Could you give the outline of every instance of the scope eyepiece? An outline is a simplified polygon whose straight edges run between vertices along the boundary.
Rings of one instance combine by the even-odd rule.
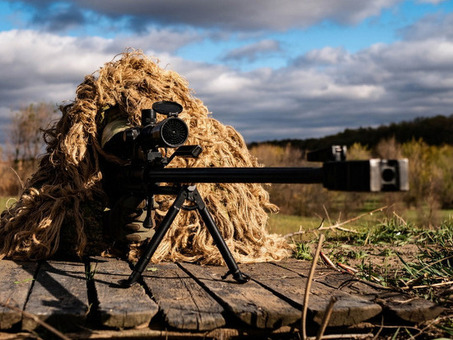
[[[176,148],[184,144],[188,138],[189,132],[187,124],[179,118],[175,117],[169,117],[154,125],[147,126],[141,129],[140,135],[138,141],[141,146],[146,149],[153,149],[159,147],[165,147]]]
[[[186,124],[183,120],[175,117],[170,117],[162,122],[162,126],[159,130],[159,138],[166,146],[174,148],[178,147],[184,144],[188,137],[189,132],[188,128]]]

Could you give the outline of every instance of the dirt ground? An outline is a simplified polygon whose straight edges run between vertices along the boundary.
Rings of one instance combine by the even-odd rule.
[[[354,274],[363,279],[381,285],[394,288],[414,296],[419,296],[435,302],[445,308],[445,312],[435,320],[430,321],[424,324],[414,326],[411,330],[392,335],[384,338],[411,339],[453,338],[453,272],[450,260],[453,254],[442,259],[431,258],[433,253],[444,250],[437,246],[432,244],[424,246],[412,243],[397,245],[388,244],[363,246],[333,243],[326,242],[323,247],[324,263],[331,261],[329,265]],[[435,269],[439,264],[441,269]],[[394,331],[390,330],[390,335]]]

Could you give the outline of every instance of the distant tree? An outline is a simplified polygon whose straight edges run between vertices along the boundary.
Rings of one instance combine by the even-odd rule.
[[[42,129],[46,128],[51,122],[56,111],[52,105],[45,103],[40,103],[38,104],[31,104],[13,113],[12,124],[10,132],[10,144],[12,148],[11,155],[16,165],[22,162],[30,163],[33,168],[36,164],[36,160],[39,154],[43,152],[44,144]]]

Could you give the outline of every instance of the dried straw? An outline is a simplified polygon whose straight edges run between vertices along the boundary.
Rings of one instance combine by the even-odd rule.
[[[85,211],[87,207],[99,206],[100,211],[105,208],[105,196],[101,186],[102,175],[99,164],[102,159],[115,161],[114,157],[103,152],[100,146],[100,135],[102,131],[104,109],[117,105],[128,113],[130,123],[140,125],[141,109],[152,107],[152,103],[162,100],[176,101],[185,108],[180,116],[189,125],[190,135],[188,143],[201,145],[204,151],[199,159],[175,159],[171,167],[246,167],[259,165],[248,151],[242,137],[232,127],[223,125],[211,117],[206,106],[192,94],[187,81],[175,72],[159,68],[158,62],[147,57],[140,51],[128,50],[106,64],[94,74],[86,76],[84,82],[78,86],[75,101],[61,108],[62,116],[54,127],[44,132],[48,150],[40,162],[39,168],[33,175],[16,205],[3,213],[0,222],[0,256],[18,259],[41,259],[50,257],[58,251],[63,234],[71,230],[73,250],[80,256],[87,253],[87,245],[100,241],[96,223],[89,223]],[[199,184],[198,188],[236,260],[242,262],[278,260],[289,256],[290,248],[282,237],[267,233],[266,228],[268,217],[266,211],[276,211],[277,207],[269,202],[268,193],[259,184]],[[154,255],[152,261],[170,260],[199,261],[203,263],[218,264],[223,261],[211,237],[196,212],[181,212]],[[158,219],[161,219],[172,202],[173,197],[158,197],[159,204]],[[130,256],[139,256],[139,248],[131,247]]]

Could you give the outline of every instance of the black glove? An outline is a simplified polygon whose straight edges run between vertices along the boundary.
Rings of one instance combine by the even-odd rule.
[[[140,242],[152,237],[154,234],[155,230],[153,229],[155,225],[154,220],[154,210],[151,210],[151,214],[150,218],[152,226],[151,228],[147,228],[142,225],[146,217],[146,200],[145,198],[129,195],[120,197],[110,212],[107,230],[111,234],[113,238],[119,241],[125,241],[130,243],[135,242]]]

